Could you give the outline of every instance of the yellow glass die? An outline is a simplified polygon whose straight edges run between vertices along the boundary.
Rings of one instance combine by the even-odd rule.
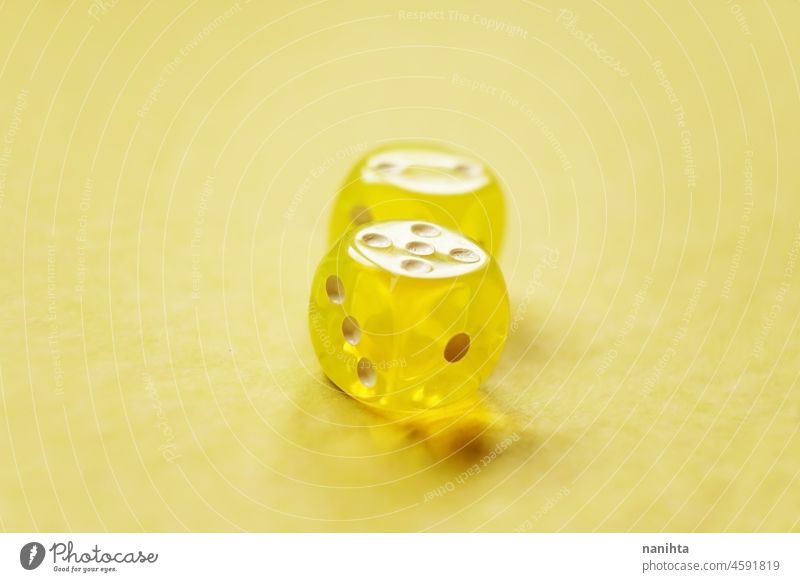
[[[375,221],[405,219],[429,221],[466,234],[491,253],[497,254],[504,236],[506,224],[506,205],[503,193],[495,177],[485,164],[469,156],[444,147],[425,144],[396,143],[373,150],[358,162],[347,177],[334,205],[329,231],[329,244],[333,243],[351,228]]]
[[[473,241],[440,225],[419,221],[383,221],[355,228],[338,241],[321,262],[313,279],[309,310],[309,324],[313,346],[325,373],[332,382],[357,399],[388,411],[405,412],[434,409],[462,402],[477,394],[479,387],[499,358],[508,334],[509,308],[506,286],[499,268],[492,256]]]

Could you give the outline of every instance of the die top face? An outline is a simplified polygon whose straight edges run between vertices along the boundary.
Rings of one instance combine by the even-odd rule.
[[[377,153],[366,159],[361,168],[361,179],[368,184],[387,184],[411,192],[433,195],[458,195],[476,191],[486,186],[492,180],[482,163],[467,156],[437,149],[397,146]]]
[[[462,235],[438,225],[420,221],[401,220],[381,222],[363,227],[356,231],[353,237],[353,243],[349,250],[350,255],[354,260],[371,265],[395,275],[421,279],[438,279],[451,278],[469,274],[485,267],[489,261],[487,253],[476,244]]]

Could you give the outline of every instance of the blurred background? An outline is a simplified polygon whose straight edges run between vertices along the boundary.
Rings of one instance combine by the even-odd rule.
[[[6,2],[0,6],[0,479],[0,527],[6,530],[143,531],[800,531],[800,394],[798,387],[800,348],[800,83],[798,79],[800,4],[794,1],[496,2],[133,2],[126,0]],[[464,149],[493,167],[509,197],[509,234],[500,259],[511,295],[512,328],[504,356],[484,389],[491,404],[516,422],[509,437],[478,458],[440,455],[326,384],[312,351],[306,321],[309,282],[325,245],[330,204],[348,168],[367,151],[393,139],[430,140]]]

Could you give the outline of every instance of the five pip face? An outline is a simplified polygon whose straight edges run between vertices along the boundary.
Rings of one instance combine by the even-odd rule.
[[[497,254],[505,234],[506,208],[504,196],[495,177],[484,163],[465,154],[440,146],[424,144],[396,143],[375,149],[358,162],[347,177],[333,207],[329,230],[329,244],[332,244],[350,229],[375,221],[403,219],[415,219],[434,223],[463,233],[474,240],[490,253]]]
[[[499,358],[508,333],[509,307],[506,286],[496,261],[481,246],[457,232],[441,225],[419,220],[398,220],[373,223],[351,230],[337,242],[319,264],[312,283],[309,318],[312,343],[327,377],[343,390],[361,401],[394,412],[429,410],[461,402],[475,395]]]

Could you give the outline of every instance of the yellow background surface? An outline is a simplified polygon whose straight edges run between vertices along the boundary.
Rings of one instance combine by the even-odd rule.
[[[800,4],[794,1],[494,2],[251,2],[11,1],[0,7],[0,527],[6,530],[282,530],[800,531],[800,337],[800,82]],[[443,457],[326,384],[313,355],[306,325],[307,286],[324,249],[331,199],[358,156],[390,139],[424,139],[462,147],[491,164],[509,194],[509,235],[500,260],[509,286],[514,322],[504,356],[484,389],[491,404],[516,421],[512,444],[488,458]]]

